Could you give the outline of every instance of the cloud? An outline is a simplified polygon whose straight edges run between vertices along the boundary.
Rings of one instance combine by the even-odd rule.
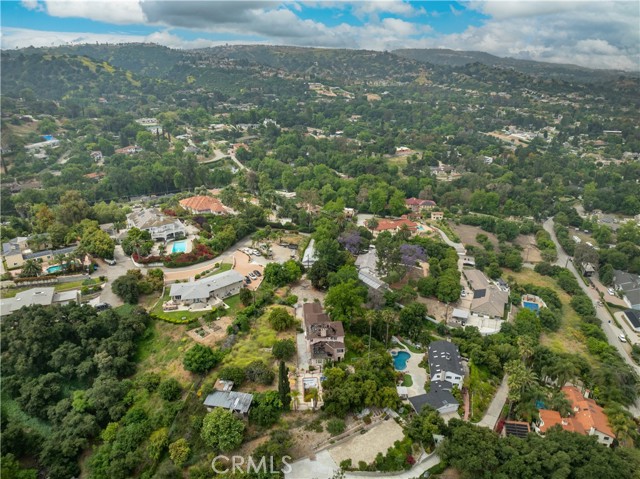
[[[21,0],[21,5],[28,10],[37,11],[43,11],[43,6],[37,1],[39,0]]]
[[[466,22],[471,11],[482,13],[481,23],[454,34],[438,34],[425,20],[427,13],[422,6],[404,1],[374,1],[362,2],[245,0],[241,1],[111,0],[22,0],[26,8],[43,8],[54,17],[79,17],[116,24],[143,24],[157,27],[159,31],[146,37],[134,35],[136,41],[151,41],[179,48],[193,48],[231,42],[206,40],[207,34],[215,34],[215,38],[232,37],[235,43],[258,43],[304,46],[389,50],[397,48],[449,48],[461,50],[479,50],[502,56],[551,62],[574,63],[595,68],[610,68],[640,70],[640,33],[637,3],[632,1],[584,1],[578,2],[473,0],[450,8],[459,23]],[[83,38],[98,38],[92,33],[76,33],[34,32],[32,39],[14,31],[2,36],[4,41],[32,43],[36,40],[68,42]],[[340,16],[342,23],[329,25],[317,20],[300,17],[300,12],[311,13],[320,8],[331,9]],[[171,30],[175,28],[186,29],[201,33],[204,38],[186,41]],[[117,34],[102,34],[103,42],[107,38],[124,38]]]
[[[93,20],[116,24],[130,24],[143,23],[145,19],[140,4],[139,0],[45,0],[47,13],[52,16],[61,18],[74,17],[85,18]]]

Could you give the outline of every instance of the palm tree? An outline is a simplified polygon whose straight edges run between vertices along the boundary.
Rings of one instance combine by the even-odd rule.
[[[290,392],[291,397],[293,401],[293,406],[295,411],[296,410],[297,411],[299,403],[300,392],[298,390],[294,390]]]
[[[42,271],[42,265],[37,260],[33,259],[29,259],[23,264],[21,272],[19,276],[22,277],[35,277],[39,275]]]

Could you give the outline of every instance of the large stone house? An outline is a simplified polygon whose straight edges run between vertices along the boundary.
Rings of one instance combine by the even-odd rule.
[[[326,361],[339,361],[344,359],[346,350],[344,342],[345,338],[344,328],[341,322],[337,321],[331,321],[329,317],[323,310],[322,306],[318,303],[305,303],[303,306],[303,313],[304,331],[307,348],[310,354],[311,360],[311,364],[322,364]]]
[[[165,215],[155,208],[143,209],[135,211],[127,215],[127,223],[130,228],[134,227],[143,230],[148,231],[154,241],[167,241],[186,236],[186,229],[182,222],[178,219]]]

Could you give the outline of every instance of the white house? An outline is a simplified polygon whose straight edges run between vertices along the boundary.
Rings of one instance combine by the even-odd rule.
[[[207,303],[210,299],[221,300],[225,298],[239,293],[243,286],[243,276],[235,270],[231,270],[208,277],[199,280],[186,283],[175,283],[171,285],[170,292],[171,301],[185,305],[190,305],[194,303]]]
[[[435,341],[429,344],[428,353],[428,358],[431,381],[447,381],[461,388],[464,380],[464,373],[462,365],[462,359],[456,345],[447,341]]]
[[[152,238],[156,241],[166,241],[185,236],[187,231],[179,219],[171,217],[165,215],[155,208],[134,211],[127,216],[127,223],[130,228],[135,227],[141,230],[149,231]]]

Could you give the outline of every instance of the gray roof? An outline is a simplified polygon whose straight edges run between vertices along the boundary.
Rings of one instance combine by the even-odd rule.
[[[490,285],[489,281],[485,275],[480,271],[476,269],[471,269],[469,270],[463,270],[463,274],[467,279],[471,286],[474,291],[477,290],[485,289]]]
[[[6,298],[1,301],[0,315],[7,315],[18,310],[24,306],[41,305],[47,306],[52,304],[54,299],[54,287],[45,287],[43,288],[35,288],[25,291],[17,293],[14,298]]]
[[[640,330],[640,310],[628,309],[630,310],[625,311],[624,313],[635,330]]]
[[[231,391],[215,391],[206,397],[204,404],[207,407],[219,407],[244,414],[246,414],[249,410],[253,399],[253,395],[246,393]]]
[[[20,252],[20,243],[25,243],[28,239],[28,237],[16,237],[2,244],[2,254],[6,256],[7,255],[18,253]]]
[[[459,405],[458,401],[455,398],[450,391],[432,388],[428,393],[409,398],[409,400],[416,411],[416,412],[420,413],[424,407],[428,405],[437,411],[450,405]]]
[[[127,219],[134,224],[137,228],[142,230],[159,227],[170,224],[175,224],[181,227],[183,226],[179,219],[167,216],[154,207],[149,209],[144,209],[133,212],[127,215]]]
[[[617,270],[614,273],[614,282],[617,288],[621,289],[631,305],[634,307],[640,304],[640,276]]]
[[[457,346],[449,341],[435,341],[429,344],[428,351],[429,366],[431,375],[437,374],[444,371],[453,373],[463,376],[463,371],[461,361],[461,357]]]
[[[491,316],[494,317],[503,317],[505,306],[509,299],[509,294],[491,283],[486,289],[474,290],[474,295],[470,308],[473,313]]]
[[[62,254],[68,254],[74,252],[77,248],[77,246],[72,246],[70,247],[63,248],[56,250],[45,250],[28,254],[23,255],[24,259],[26,260],[30,259],[34,259],[47,256],[54,256]]]
[[[366,286],[374,290],[381,290],[388,289],[387,284],[369,271],[368,269],[361,269],[358,273],[359,280],[363,282]]]
[[[452,315],[453,318],[466,319],[468,319],[469,315],[469,311],[464,309],[454,308]]]
[[[176,283],[171,285],[170,292],[170,297],[180,296],[182,300],[189,300],[206,299],[210,297],[211,293],[228,286],[238,283],[242,283],[244,278],[241,274],[234,270],[228,271],[188,283]]]

